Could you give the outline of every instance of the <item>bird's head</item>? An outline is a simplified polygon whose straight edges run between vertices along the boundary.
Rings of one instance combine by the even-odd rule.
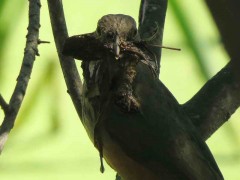
[[[122,43],[120,42],[132,41],[136,38],[137,32],[136,24],[135,20],[131,17],[126,15],[120,14],[112,15],[114,14],[110,14],[102,17],[98,22],[96,33],[96,34],[98,38],[102,43],[106,43],[110,44],[114,51],[115,56],[118,57],[120,52],[120,47],[118,46]]]

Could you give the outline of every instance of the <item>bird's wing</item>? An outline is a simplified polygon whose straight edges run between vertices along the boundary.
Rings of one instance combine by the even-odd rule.
[[[109,104],[108,112],[105,116],[105,125],[110,137],[120,145],[123,150],[128,156],[142,164],[153,171],[160,177],[164,175],[168,175],[173,179],[216,179],[223,179],[221,174],[213,157],[206,144],[202,141],[195,128],[181,110],[178,103],[172,95],[162,83],[158,79],[154,78],[150,70],[145,66],[138,64],[143,67],[138,69],[138,73],[135,82],[134,93],[140,104],[140,111],[135,113],[128,113],[122,112],[113,102]]]

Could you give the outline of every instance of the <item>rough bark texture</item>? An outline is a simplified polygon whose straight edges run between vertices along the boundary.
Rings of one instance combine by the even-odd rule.
[[[5,112],[5,116],[2,124],[0,128],[0,153],[2,150],[4,145],[7,140],[9,132],[10,132],[14,125],[16,117],[20,108],[27,89],[28,84],[31,74],[33,65],[35,58],[36,55],[39,55],[37,47],[39,43],[39,39],[40,17],[40,6],[41,8],[40,0],[29,0],[29,18],[28,33],[26,37],[27,38],[26,45],[24,52],[24,55],[22,64],[21,68],[14,91],[11,97],[9,104],[7,106],[7,103],[1,97],[1,105],[3,108]]]

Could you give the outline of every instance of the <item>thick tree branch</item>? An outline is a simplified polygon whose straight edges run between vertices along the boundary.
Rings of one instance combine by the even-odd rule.
[[[0,93],[0,105],[3,110],[5,114],[6,115],[8,111],[9,107],[9,106],[5,100]]]
[[[206,83],[198,93],[189,101],[183,105],[184,110],[188,113],[193,122],[199,130],[199,131],[205,141],[220,127],[225,123],[240,105],[240,84],[233,71],[232,62],[231,62],[225,67],[210,80]]]
[[[35,58],[36,55],[38,55],[38,48],[37,50],[39,36],[40,20],[40,6],[41,8],[40,0],[29,0],[29,22],[27,38],[25,50],[22,64],[21,68],[14,91],[10,100],[9,106],[8,107],[8,111],[5,115],[3,122],[0,129],[0,152],[1,152],[6,141],[8,137],[9,131],[13,128],[15,121],[17,115],[23,100],[28,84],[32,70],[33,65]]]
[[[64,76],[68,91],[74,104],[75,108],[78,113],[78,114],[81,119],[82,114],[81,97],[82,87],[82,83],[78,73],[76,65],[73,58],[67,57],[62,55],[63,44],[68,36],[68,34],[63,10],[62,1],[60,0],[48,0],[49,11],[50,15],[52,28],[54,36],[56,46],[60,62]]]
[[[139,14],[139,34],[142,40],[144,40],[148,42],[149,43],[149,47],[155,55],[158,63],[159,68],[160,67],[161,49],[160,47],[155,47],[150,45],[157,45],[161,46],[162,44],[163,34],[167,4],[167,0],[142,0],[141,2]],[[158,74],[161,71],[159,70]]]
[[[239,22],[240,16],[240,10],[239,12],[240,6],[240,1],[238,0],[218,0],[217,2],[213,0],[205,0],[209,8],[215,22],[221,35],[221,37],[226,49],[230,56],[232,60],[237,60],[234,63],[238,69],[238,75],[240,75],[239,70],[240,60],[239,62],[240,56],[240,50],[239,52],[240,44],[239,46],[240,38],[240,34],[239,36],[240,28],[240,20]]]
[[[239,24],[240,14],[239,10],[240,6],[240,2],[236,0],[231,0],[227,1],[223,0],[219,0],[216,5],[216,2],[212,0],[205,0],[215,21],[219,30],[223,42],[227,51],[232,59],[230,63],[224,68],[214,77],[205,84],[204,86],[190,101],[183,105],[183,107],[190,116],[202,135],[205,140],[209,137],[224,123],[225,123],[240,105],[240,73],[239,69],[240,65],[240,50],[239,52],[240,44],[239,46],[240,38],[239,34],[240,30],[240,22]]]

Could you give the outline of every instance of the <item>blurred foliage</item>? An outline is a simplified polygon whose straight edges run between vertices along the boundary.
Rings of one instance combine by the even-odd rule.
[[[58,62],[50,25],[46,1],[42,1],[42,7],[40,39],[52,41],[50,45],[46,44],[39,47],[41,56],[36,60],[28,89],[14,128],[10,135],[10,138],[0,158],[0,180],[7,180],[16,179],[24,180],[52,179],[57,180],[71,179],[102,180],[113,180],[115,176],[114,172],[109,166],[103,176],[99,171],[99,160],[98,153],[89,140],[78,118],[71,101],[67,93],[60,67]],[[228,58],[220,42],[220,38],[207,9],[202,1],[180,0],[170,0],[164,33],[164,45],[182,48],[182,52],[163,50],[162,59],[161,79],[175,95],[179,102],[183,103],[193,96],[203,84],[226,64]],[[10,99],[21,64],[25,42],[27,22],[27,1],[19,0],[8,1],[0,0],[0,91],[6,99]],[[63,1],[70,35],[79,34],[94,31],[98,19],[105,14],[116,13],[129,14],[137,20],[139,4],[139,0],[128,1],[108,0],[97,1],[93,0],[81,0],[77,1]],[[226,179],[233,180],[240,179],[238,171],[240,167],[240,138],[239,124],[237,120],[240,116],[238,111],[232,118],[230,122],[226,124],[211,137],[208,143]],[[3,112],[0,110],[0,123],[3,118]],[[81,62],[77,62],[79,67]]]
[[[207,55],[201,51],[201,40],[198,36],[198,34],[194,33],[194,27],[192,27],[188,19],[192,19],[190,18],[189,18],[181,6],[181,2],[176,0],[172,0],[170,1],[169,2],[170,8],[172,8],[173,15],[175,16],[179,25],[179,29],[182,33],[185,38],[187,45],[190,47],[193,54],[201,72],[203,77],[208,80],[210,76],[207,67],[207,65],[204,60],[208,59]]]
[[[10,36],[15,22],[18,21],[21,16],[20,16],[24,9],[24,5],[23,1],[16,1],[15,4],[14,8],[11,8],[11,9],[7,7],[9,3],[7,5],[7,0],[1,0],[0,3],[0,43],[0,69],[4,69],[3,68],[3,54],[5,45],[8,37]],[[1,70],[0,71],[0,83],[2,80],[3,75]],[[7,10],[5,9],[8,8]]]

